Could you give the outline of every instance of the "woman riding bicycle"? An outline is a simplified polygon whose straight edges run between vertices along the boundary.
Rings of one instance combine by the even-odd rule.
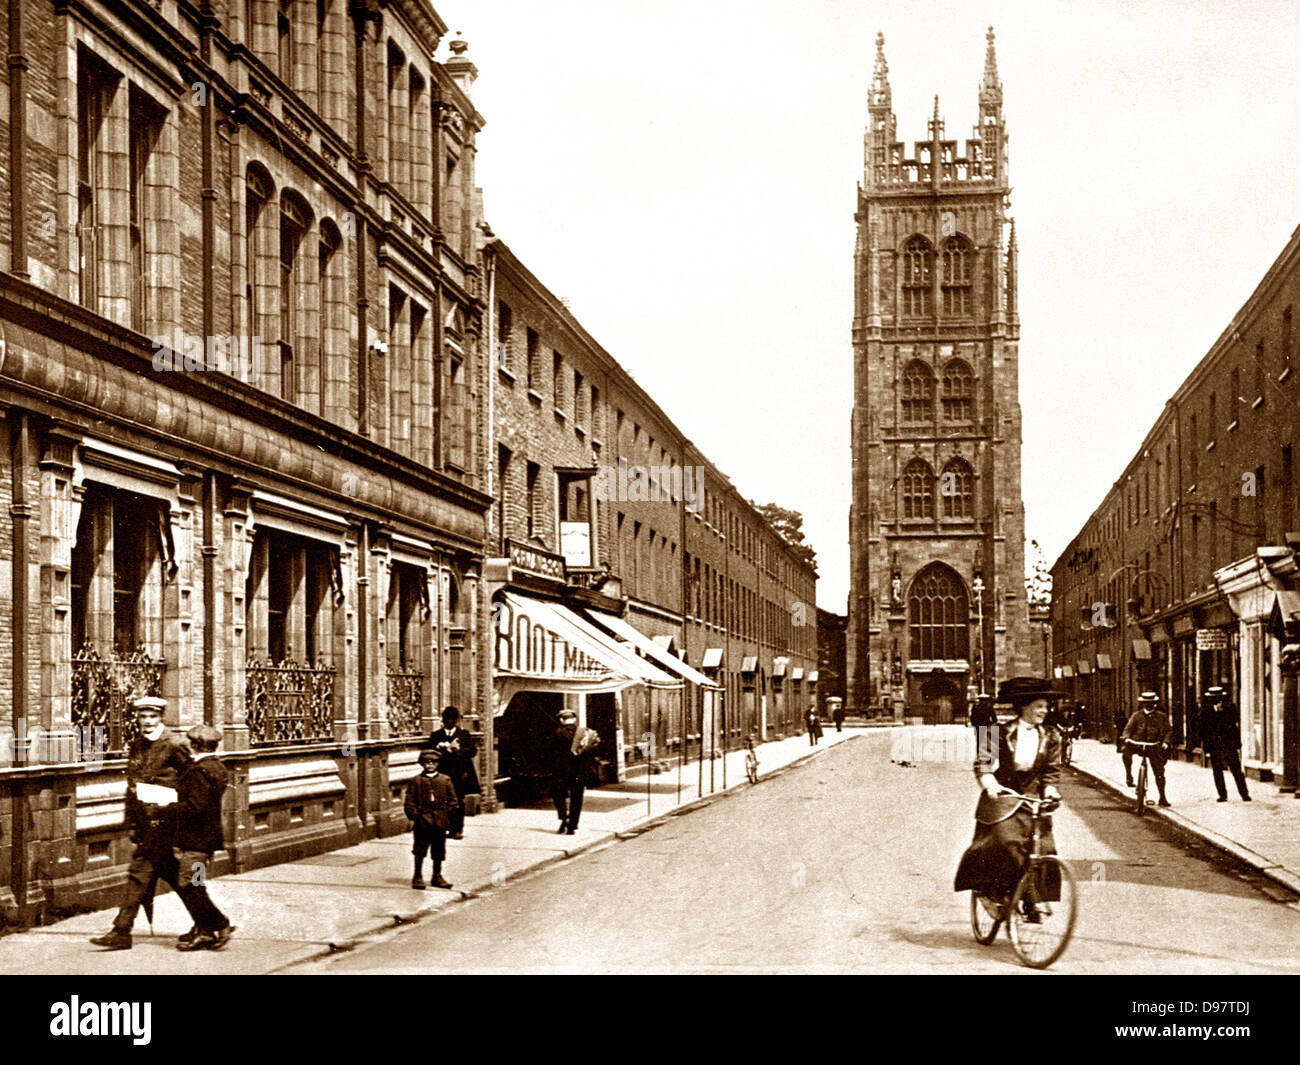
[[[996,900],[1011,895],[1028,859],[1033,826],[1031,812],[1020,799],[1002,794],[1007,791],[1058,800],[1060,741],[1057,732],[1042,723],[1051,705],[1066,696],[1043,679],[1028,677],[1010,678],[1000,686],[997,702],[1014,705],[1019,716],[1013,724],[996,729],[996,735],[979,749],[974,771],[982,792],[977,806],[974,839],[962,857],[953,885],[956,892],[972,890]],[[1040,903],[1060,899],[1059,874],[1053,865],[1047,865],[1039,894]],[[1040,827],[1040,854],[1056,854],[1049,820]]]

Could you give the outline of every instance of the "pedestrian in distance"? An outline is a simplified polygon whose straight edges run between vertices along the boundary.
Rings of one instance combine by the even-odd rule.
[[[194,760],[180,775],[177,788],[177,801],[168,811],[177,876],[172,881],[193,922],[191,930],[177,939],[178,950],[189,951],[203,949],[220,950],[226,945],[236,929],[209,898],[206,883],[213,854],[224,847],[221,808],[222,797],[229,783],[229,771],[215,755],[223,735],[212,726],[202,725],[188,730],[187,741]]]
[[[1060,742],[1058,733],[1043,723],[1049,707],[1065,695],[1045,680],[1033,677],[1015,677],[1002,682],[996,701],[1013,705],[1018,715],[1015,723],[997,730],[996,742],[980,748],[974,767],[980,793],[975,815],[976,824],[973,840],[961,858],[954,882],[954,891],[973,890],[991,898],[1004,898],[1012,893],[1027,862],[1032,833],[1032,814],[1022,801],[1006,792],[1059,800]],[[1059,872],[1051,865],[1044,870],[1040,904],[1060,899]],[[1057,853],[1049,820],[1040,827],[1040,853]]]
[[[1123,731],[1128,721],[1128,716],[1122,708],[1117,706],[1113,712],[1112,718],[1115,735],[1115,743],[1117,753],[1123,754],[1123,743],[1122,739]]]
[[[190,765],[191,757],[183,743],[165,726],[163,714],[167,704],[162,697],[146,696],[135,699],[133,706],[138,731],[128,750],[125,813],[135,847],[128,867],[125,895],[110,931],[91,940],[93,944],[112,950],[131,949],[132,931],[138,910],[143,906],[152,921],[152,903],[157,881],[163,879],[175,886],[177,872],[165,808],[175,802],[180,776]]]
[[[441,754],[435,749],[423,749],[418,756],[421,773],[409,781],[405,794],[404,813],[412,823],[414,868],[411,888],[424,891],[423,866],[426,854],[431,856],[433,869],[430,882],[434,887],[449,889],[453,886],[442,877],[442,865],[445,860],[445,841],[452,822],[453,813],[459,802],[451,779],[440,771]]]
[[[599,737],[595,731],[578,725],[576,712],[567,708],[558,713],[559,725],[552,738],[552,797],[560,822],[558,833],[575,834],[581,814],[585,787],[593,772]]]
[[[475,763],[477,745],[471,733],[465,729],[459,727],[460,711],[454,706],[447,706],[441,714],[442,726],[431,734],[427,744],[440,752],[439,770],[451,779],[458,798],[458,804],[453,813],[449,837],[456,840],[463,839],[466,795],[481,793]]]
[[[757,783],[759,766],[754,733],[750,732],[746,738],[745,764],[747,777],[751,785]]]
[[[1157,785],[1160,807],[1171,806],[1166,796],[1165,772],[1166,750],[1172,739],[1172,725],[1167,714],[1159,707],[1159,698],[1156,692],[1147,690],[1141,693],[1138,700],[1138,710],[1130,717],[1121,734],[1121,740],[1127,787],[1133,787],[1132,770],[1132,751],[1128,748],[1129,741],[1158,744],[1149,750],[1147,756]]]
[[[845,715],[843,701],[835,703],[832,713],[832,717],[837,733],[842,731],[842,727]]]
[[[815,703],[809,705],[805,719],[810,745],[814,745],[818,744],[823,735],[822,727]]]
[[[1203,710],[1204,733],[1211,761],[1214,782],[1219,802],[1228,802],[1223,770],[1230,771],[1242,801],[1251,801],[1240,760],[1239,752],[1241,745],[1239,712],[1221,685],[1213,685],[1205,691],[1206,706]]]

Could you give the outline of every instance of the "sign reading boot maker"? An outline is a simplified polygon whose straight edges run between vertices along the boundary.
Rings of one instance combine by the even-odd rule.
[[[1227,630],[1217,629],[1198,629],[1196,633],[1196,644],[1197,650],[1227,650],[1229,646],[1229,638]]]
[[[601,662],[548,626],[544,617],[533,615],[507,599],[494,608],[495,667],[499,673],[558,679],[599,680],[611,676],[611,671]]]

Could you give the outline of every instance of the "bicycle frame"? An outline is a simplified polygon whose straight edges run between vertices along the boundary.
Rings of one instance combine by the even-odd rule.
[[[1139,756],[1141,760],[1138,769],[1137,803],[1138,801],[1137,813],[1141,817],[1144,813],[1145,801],[1146,783],[1148,776],[1150,760],[1149,749],[1160,745],[1155,742],[1150,742],[1126,740],[1128,746],[1140,748]]]

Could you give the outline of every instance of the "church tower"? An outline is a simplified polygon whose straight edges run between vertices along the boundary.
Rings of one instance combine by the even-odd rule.
[[[926,134],[910,154],[897,138],[883,37],[878,35],[864,147],[865,171],[858,191],[853,334],[854,372],[847,703],[855,712],[885,706],[938,723],[960,717],[973,693],[995,693],[999,680],[1033,671],[1024,577],[1024,513],[1021,495],[1021,418],[1018,400],[1018,323],[1014,223],[1010,221],[1007,143],[993,32],[990,26],[976,124],[963,152],[946,134],[937,96]]]

